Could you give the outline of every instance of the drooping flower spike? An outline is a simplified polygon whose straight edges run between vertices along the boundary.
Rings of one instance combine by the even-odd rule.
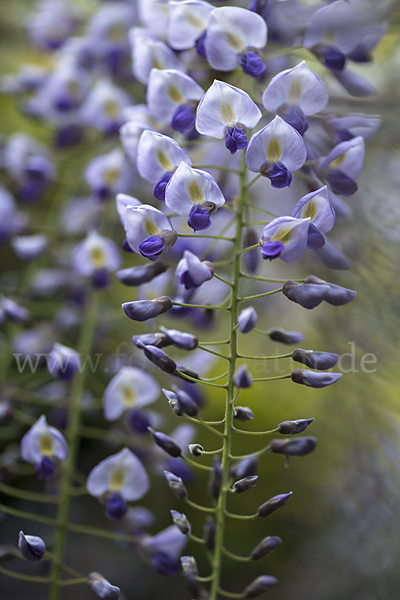
[[[160,388],[158,384],[152,376],[144,371],[134,367],[126,366],[121,369],[114,377],[108,385],[105,391],[103,402],[105,419],[109,421],[113,421],[119,418],[126,411],[134,411],[150,404],[157,400],[160,393]]]
[[[183,0],[179,1],[169,1],[169,8],[167,30],[167,36],[169,45],[174,49],[179,50],[189,49],[194,47],[201,56],[205,57],[205,50],[204,46],[209,14],[215,8],[210,4],[202,0]]]
[[[165,43],[160,40],[155,38],[143,29],[137,27],[132,29],[129,34],[129,38],[132,50],[133,73],[137,80],[146,85],[149,81],[150,72],[154,68],[162,70],[169,69],[183,70],[183,66],[180,62],[176,55]]]
[[[110,282],[109,275],[120,267],[120,256],[118,247],[113,241],[100,235],[96,231],[92,231],[87,236],[75,249],[72,258],[73,267],[75,272],[84,277],[91,278],[93,285],[98,288],[103,288],[108,286]]]
[[[155,208],[149,205],[141,205],[139,206],[127,206],[124,213],[124,224],[126,232],[126,237],[128,245],[133,251],[141,254],[150,260],[154,260],[164,252],[170,249],[176,243],[177,235],[169,219],[161,212]]]
[[[310,218],[299,219],[287,216],[288,217],[278,217],[265,226],[261,235],[261,250],[263,258],[271,260],[279,258],[288,263],[295,261],[305,250],[307,243]]]
[[[246,154],[246,164],[250,171],[257,172],[269,178],[273,187],[282,188],[290,185],[293,177],[291,171],[296,171],[302,167],[306,159],[307,154],[303,140],[298,131],[288,124],[281,117],[277,116],[268,125],[252,136]]]
[[[262,99],[263,104],[266,109],[271,112],[279,115],[302,135],[308,130],[308,122],[305,116],[316,113],[324,109],[328,102],[328,94],[323,83],[320,78],[309,69],[304,60],[295,67],[281,72],[274,76],[263,94]]]
[[[127,507],[126,502],[140,499],[148,492],[150,485],[149,478],[146,471],[141,462],[128,448],[125,448],[118,453],[100,462],[91,472],[88,477],[87,484],[87,488],[90,495],[100,498],[105,502],[106,508],[106,516],[111,519],[116,520],[122,519],[125,515],[127,511]]]
[[[203,90],[192,78],[178,70],[172,69],[161,70],[157,69],[153,69],[150,73],[146,98],[150,114],[161,124],[169,124],[176,130],[180,132],[184,132],[192,128],[195,123],[195,110],[198,103],[204,94]]]
[[[260,110],[247,93],[222,81],[215,80],[201,100],[197,109],[195,127],[199,133],[220,139],[225,139],[225,144],[232,154],[238,150],[246,148],[248,144],[246,130],[251,129],[257,125],[262,115]]]
[[[327,181],[332,191],[337,194],[347,196],[354,194],[359,189],[355,180],[360,174],[362,170],[365,149],[365,145],[363,137],[359,136],[343,142],[334,147],[327,157],[323,157],[316,162],[315,169],[318,176]]]
[[[54,473],[56,464],[67,459],[68,455],[68,448],[65,440],[61,433],[56,429],[48,426],[46,418],[43,414],[39,419],[24,436],[21,442],[21,456],[24,461],[35,464],[35,469],[39,479],[51,477]]]
[[[205,229],[211,226],[211,222],[210,215],[214,213],[216,209],[224,205],[225,199],[220,189],[212,176],[205,171],[199,169],[195,169],[182,162],[170,180],[166,187],[165,200],[167,207],[179,215],[188,216],[188,225],[196,231]]]
[[[177,168],[182,161],[191,167],[191,161],[176,142],[171,138],[156,132],[146,130],[142,134],[139,141],[137,160],[137,170],[142,178],[154,184],[154,194],[157,199],[161,200],[165,200],[165,190],[168,182]]]
[[[207,60],[212,68],[223,71],[230,71],[240,66],[246,74],[256,77],[265,70],[265,66],[260,57],[250,49],[263,49],[267,42],[267,24],[260,15],[243,8],[231,6],[226,7],[216,8],[210,13],[205,43],[205,51]]]
[[[325,186],[317,190],[308,194],[299,200],[292,211],[291,216],[299,219],[310,218],[307,243],[307,248],[315,250],[321,248],[325,242],[324,236],[322,234],[332,230],[335,220],[335,213],[330,201],[327,186]]]

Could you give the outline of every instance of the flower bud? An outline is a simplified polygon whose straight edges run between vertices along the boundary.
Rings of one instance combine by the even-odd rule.
[[[254,560],[258,560],[265,556],[275,549],[278,546],[282,543],[282,539],[277,536],[268,536],[263,539],[256,547],[251,554],[251,558]]]
[[[180,560],[184,577],[189,586],[189,590],[192,596],[193,597],[197,598],[199,594],[199,585],[198,578],[199,574],[197,564],[195,558],[192,556],[182,556]]]
[[[161,261],[157,261],[149,264],[132,267],[120,270],[116,272],[117,277],[122,284],[126,286],[139,286],[151,281],[156,277],[165,272],[167,269],[166,265]]]
[[[183,375],[187,375],[187,376],[193,379],[201,380],[199,374],[184,366],[179,364],[177,364],[177,370],[178,372],[173,373],[174,375],[175,376],[185,380],[186,382],[191,383],[196,383],[191,381],[186,379]]]
[[[295,361],[300,362],[310,368],[320,370],[324,370],[332,368],[336,365],[340,357],[336,354],[324,352],[319,352],[309,351],[297,348],[292,352],[292,359]]]
[[[213,499],[217,501],[219,497],[221,489],[222,483],[223,473],[220,460],[218,457],[213,457],[213,463],[212,468],[208,485],[208,493]]]
[[[55,343],[49,356],[48,367],[49,373],[55,378],[68,381],[72,380],[75,375],[81,369],[81,363],[79,354],[74,350],[61,344]]]
[[[257,456],[250,456],[242,459],[233,465],[230,470],[231,476],[235,478],[239,477],[240,478],[247,477],[256,473],[258,466],[258,460]]]
[[[233,418],[242,422],[245,422],[249,420],[253,420],[254,418],[254,414],[252,410],[248,407],[235,407],[233,413]]]
[[[297,369],[292,372],[291,377],[293,382],[311,387],[316,388],[316,389],[325,387],[335,383],[339,379],[342,377],[343,373],[316,372],[305,370]]]
[[[238,324],[240,332],[245,334],[250,332],[256,326],[258,318],[257,314],[254,308],[250,306],[241,311],[238,317]]]
[[[175,398],[168,400],[170,406],[175,415],[181,417],[179,416],[183,416],[178,400]]]
[[[321,287],[325,286],[329,286],[329,291],[325,299],[325,301],[334,306],[340,306],[348,303],[354,299],[356,295],[356,291],[348,289],[342,287],[325,281],[314,276],[308,276],[305,280],[305,284],[320,285]]]
[[[290,493],[280,494],[273,497],[266,502],[259,506],[257,511],[257,515],[261,517],[267,517],[275,511],[284,506],[289,498],[294,492],[288,492]]]
[[[191,529],[191,527],[186,515],[174,510],[170,511],[173,521],[173,522],[178,528],[181,532],[182,534],[186,535],[190,533]]]
[[[174,442],[172,438],[165,434],[164,433],[155,431],[153,428],[149,427],[148,429],[152,435],[154,440],[157,445],[171,456],[175,458],[180,457],[182,452],[180,447]]]
[[[171,358],[167,356],[165,352],[159,348],[151,345],[145,346],[142,342],[138,341],[136,345],[142,349],[146,357],[163,371],[168,373],[172,373],[176,370],[177,366],[175,362]]]
[[[251,388],[253,380],[245,365],[241,365],[234,374],[232,380],[234,386],[238,388]]]
[[[118,587],[114,586],[99,573],[93,572],[88,575],[87,580],[88,585],[91,590],[99,597],[104,600],[118,600],[120,596],[120,590]]]
[[[172,309],[173,305],[171,300],[168,296],[163,296],[153,300],[142,300],[123,303],[122,307],[125,313],[130,319],[141,322],[151,319]]]
[[[18,547],[20,551],[24,558],[30,561],[38,561],[42,559],[46,551],[46,547],[44,542],[41,538],[36,536],[26,535],[20,530],[19,535]]]
[[[300,419],[293,421],[287,421],[281,422],[278,426],[278,432],[285,435],[290,434],[295,435],[304,431],[314,420],[314,417],[309,419]]]
[[[181,500],[185,500],[188,495],[186,488],[181,478],[166,470],[165,469],[164,475],[170,488],[176,497]]]
[[[243,259],[245,267],[248,273],[254,275],[258,270],[260,262],[260,254],[258,248],[256,248],[247,252],[243,255]],[[259,241],[259,237],[256,231],[251,228],[247,228],[244,234],[243,238],[243,242],[242,246],[245,248],[256,245]]]
[[[200,444],[190,444],[188,447],[189,451],[193,456],[197,458],[202,456],[204,449]]]
[[[167,337],[173,345],[181,349],[186,350],[191,350],[195,349],[198,345],[198,338],[192,334],[172,329],[169,330],[161,326],[160,329]]]
[[[253,581],[250,585],[245,588],[244,592],[247,598],[254,598],[263,594],[267,590],[277,584],[278,580],[275,577],[267,575],[263,575],[265,576],[260,576]]]
[[[271,340],[286,344],[291,344],[303,342],[304,336],[301,332],[291,331],[287,331],[281,328],[273,328],[268,331],[268,334]]]
[[[136,335],[132,337],[133,341],[136,346],[140,347],[139,341],[146,346],[151,345],[160,348],[166,347],[171,345],[170,341],[165,334],[161,333],[152,333],[150,334],[146,334]]]
[[[307,455],[311,453],[315,450],[317,443],[316,437],[298,437],[300,438],[291,439],[287,438],[283,439],[276,439],[272,440],[270,444],[270,448],[271,452],[276,453],[283,454],[287,456],[303,456]]]
[[[307,309],[312,309],[319,305],[322,301],[326,299],[330,291],[329,285],[319,285],[308,283],[300,284],[292,281],[288,281],[283,285],[282,292],[283,294],[292,301]]]
[[[258,475],[252,475],[239,480],[234,483],[232,487],[232,491],[236,493],[242,493],[252,488],[256,485],[258,479]]]
[[[205,544],[206,549],[213,553],[215,546],[216,526],[214,518],[210,515],[208,515],[205,520],[205,523],[203,533],[203,537]]]
[[[191,417],[195,417],[198,413],[199,407],[195,400],[192,398],[193,397],[184,390],[176,389],[176,397],[180,407],[181,412]]]

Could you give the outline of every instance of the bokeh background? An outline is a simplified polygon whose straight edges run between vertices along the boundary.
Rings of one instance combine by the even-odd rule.
[[[245,392],[240,404],[251,406],[257,417],[250,428],[267,430],[283,420],[315,417],[310,433],[318,438],[318,450],[310,456],[291,460],[287,469],[280,456],[264,455],[259,465],[260,484],[247,494],[230,499],[232,511],[252,513],[263,501],[276,494],[293,490],[294,496],[284,509],[261,521],[229,523],[226,546],[241,555],[251,550],[265,534],[279,535],[285,543],[266,560],[239,569],[235,562],[225,559],[225,588],[239,591],[261,572],[277,575],[281,584],[268,593],[270,600],[395,600],[400,584],[400,404],[399,368],[400,352],[400,112],[400,47],[399,43],[400,9],[393,11],[389,31],[374,52],[374,63],[358,69],[380,92],[368,99],[352,99],[336,85],[331,88],[331,109],[381,115],[382,123],[376,135],[367,145],[365,164],[357,193],[349,199],[350,217],[338,220],[332,239],[351,261],[351,270],[330,272],[317,258],[308,255],[293,265],[273,265],[270,272],[282,277],[302,277],[312,273],[358,292],[354,302],[338,309],[326,304],[308,312],[279,296],[255,305],[260,316],[259,329],[277,326],[305,332],[304,347],[346,354],[341,362],[345,375],[334,387],[318,390],[295,386],[289,381],[260,384]],[[112,542],[70,534],[66,557],[83,572],[96,569],[121,588],[126,600],[183,599],[189,596],[181,577],[163,578],[157,575],[131,550]],[[100,149],[95,134],[87,137],[78,149],[66,150],[58,154],[61,175],[58,186],[32,212],[35,224],[63,242],[59,216],[64,201],[84,188],[81,171],[90,158],[108,149],[106,141]],[[25,62],[44,64],[48,59],[29,44],[22,26],[33,3],[29,0],[0,0],[0,73],[13,73]],[[202,519],[175,500],[160,477],[152,476],[152,492],[141,502],[158,517],[153,532],[170,525],[169,509],[183,510],[192,522],[194,532],[201,535]],[[0,129],[3,137],[22,129],[47,144],[52,132],[22,114],[11,96],[0,94]],[[106,309],[101,335],[108,335],[110,353],[119,341],[129,340],[138,327]],[[45,589],[0,576],[0,597],[5,600],[40,599],[46,597]],[[102,507],[88,497],[73,502],[72,513],[75,522],[106,526]],[[16,271],[27,268],[6,245],[0,251],[0,283],[6,292],[12,288]],[[269,354],[282,352],[282,347],[261,336],[243,339],[243,352]],[[98,442],[84,438],[82,445],[80,471],[87,472],[99,458]],[[21,522],[3,514],[0,524],[0,543],[15,543]],[[120,303],[130,299],[126,289],[115,282],[106,298],[117,314]],[[201,470],[189,488],[191,497],[206,504],[206,479]],[[208,392],[206,417],[219,418],[223,409],[223,398]],[[86,588],[64,589],[62,599],[84,600],[94,597]],[[113,206],[107,208],[115,240],[122,238]],[[208,564],[190,541],[186,553],[196,552],[201,570],[207,574]],[[33,477],[20,482],[16,474],[12,484],[40,490]],[[9,449],[14,441],[10,432],[0,430],[1,446]],[[214,449],[216,440],[201,431],[201,444]],[[101,391],[108,380],[101,373],[92,388]],[[101,458],[118,447],[109,442],[101,446]],[[57,308],[49,301],[39,309],[53,316]],[[2,362],[11,349],[2,335]],[[6,498],[8,503],[25,510],[27,503]],[[222,366],[215,362],[209,376],[219,374]],[[168,406],[157,407],[171,423]],[[235,449],[239,455],[244,445],[236,442]],[[268,364],[272,375],[278,365]],[[216,340],[223,332],[214,332]],[[40,564],[36,574],[46,567]],[[126,267],[133,259],[128,255]]]

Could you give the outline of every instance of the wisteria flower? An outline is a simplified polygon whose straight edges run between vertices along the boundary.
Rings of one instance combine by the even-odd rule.
[[[169,45],[176,50],[183,50],[195,47],[198,54],[205,57],[205,50],[204,46],[209,14],[215,8],[210,4],[202,0],[182,0],[180,1],[170,1],[167,28],[167,36]]]
[[[87,482],[87,488],[90,495],[100,498],[105,502],[107,517],[114,520],[121,520],[125,515],[128,508],[126,502],[140,499],[147,493],[150,487],[150,483],[149,478],[145,469],[141,462],[128,448],[125,448],[118,453],[107,458],[99,463],[89,474]]]
[[[165,576],[174,575],[180,571],[180,567],[179,558],[183,549],[187,543],[188,537],[181,532],[176,525],[172,525],[153,536],[144,534],[139,541],[140,548],[146,556],[148,556],[153,567],[156,571]]]
[[[192,128],[195,123],[195,110],[199,101],[204,94],[203,90],[192,78],[178,70],[170,69],[162,70],[156,69],[152,69],[149,79],[146,98],[150,114],[161,124],[170,124],[176,131],[183,132]]]
[[[90,162],[85,171],[85,180],[90,187],[94,196],[100,200],[105,200],[118,193],[128,191],[132,183],[133,178],[131,169],[125,158],[124,154],[120,148],[119,147],[107,154],[96,157]]]
[[[152,130],[157,129],[156,121],[151,117],[146,105],[140,104],[141,105],[132,106],[124,111],[124,117],[127,122],[120,128],[120,139],[123,147],[132,164],[136,164],[137,156],[137,149],[140,137],[144,130]]]
[[[48,371],[54,378],[69,381],[78,373],[81,368],[81,363],[79,354],[73,349],[59,343],[55,343],[49,356],[48,365]]]
[[[310,218],[307,242],[307,248],[315,250],[321,248],[325,242],[324,236],[322,234],[332,230],[335,220],[335,213],[329,198],[327,185],[317,190],[308,194],[301,198],[292,211],[291,216],[299,219]]]
[[[288,124],[281,117],[277,116],[268,125],[252,136],[246,154],[246,163],[249,170],[260,173],[269,178],[273,187],[282,188],[290,185],[293,177],[292,172],[301,168],[305,162],[307,154],[305,146],[302,138],[298,131]]]
[[[334,193],[346,196],[352,195],[357,191],[358,187],[355,179],[361,174],[365,150],[365,146],[363,137],[359,136],[347,141],[342,142],[336,146],[327,156],[320,159],[316,162],[316,171],[319,176],[328,182],[331,189]]]
[[[288,217],[278,217],[264,227],[261,237],[261,250],[263,258],[271,260],[279,257],[285,262],[291,263],[298,258],[306,248],[307,243],[310,218],[299,219],[287,216]]]
[[[195,169],[182,162],[172,177],[167,185],[165,195],[165,202],[168,208],[180,215],[188,216],[188,224],[194,231],[207,229],[211,224],[210,215],[214,213],[218,208],[224,205],[225,201],[223,194],[212,176],[205,171],[199,169]]]
[[[80,115],[83,123],[110,135],[117,134],[124,121],[123,113],[125,108],[132,104],[132,100],[126,91],[116,86],[108,80],[102,79],[97,82],[88,95],[80,110]]]
[[[201,100],[197,109],[196,118],[196,129],[199,133],[220,139],[225,139],[225,144],[232,154],[238,150],[246,148],[248,144],[246,131],[256,126],[262,116],[260,110],[247,93],[222,81],[215,80]]]
[[[176,269],[176,275],[181,285],[184,285],[186,289],[191,289],[200,287],[205,281],[209,281],[213,276],[214,270],[211,263],[207,261],[202,261],[194,254],[188,250],[186,250],[183,257],[179,262]]]
[[[23,437],[21,443],[21,456],[24,461],[35,464],[35,469],[39,479],[51,477],[54,473],[55,468],[58,463],[67,459],[68,455],[68,448],[65,440],[61,433],[55,428],[48,426],[46,418],[43,414],[39,419]]]
[[[72,260],[74,271],[78,274],[87,278],[91,278],[94,286],[100,288],[109,286],[109,274],[118,269],[120,265],[120,254],[117,245],[111,240],[102,236],[95,231],[91,231],[87,236],[75,249],[73,253]]]
[[[148,84],[150,72],[154,68],[161,70],[166,69],[184,70],[183,66],[173,51],[163,42],[157,39],[141,28],[133,28],[130,32],[129,37],[132,49],[133,73],[137,80],[146,85]]]
[[[229,6],[214,9],[209,16],[205,45],[205,51],[208,62],[212,68],[223,71],[229,71],[240,66],[246,74],[256,77],[265,70],[265,66],[260,57],[251,50],[264,48],[267,41],[267,24],[261,16],[244,8]]]
[[[113,378],[105,390],[103,402],[105,419],[111,421],[118,419],[126,411],[134,411],[150,404],[157,400],[160,393],[160,387],[154,378],[149,374],[137,368],[128,366],[122,368]]]
[[[158,256],[172,247],[176,243],[177,235],[169,219],[161,212],[155,208],[149,205],[142,205],[138,206],[129,206],[125,209],[124,216],[124,224],[126,232],[126,237],[128,245],[133,251],[141,254],[151,260],[156,260]]]

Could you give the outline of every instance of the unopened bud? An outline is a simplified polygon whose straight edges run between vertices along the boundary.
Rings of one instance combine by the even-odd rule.
[[[136,346],[141,347],[140,344],[155,346],[159,348],[170,346],[172,344],[166,335],[162,333],[153,333],[149,334],[145,334],[137,335],[133,336],[133,341]]]
[[[258,560],[265,556],[275,549],[278,546],[282,543],[282,539],[277,536],[268,536],[263,539],[256,547],[251,554],[251,558],[254,560]]]
[[[329,285],[322,285],[306,283],[298,283],[291,281],[287,281],[283,286],[282,293],[289,299],[307,309],[312,309],[319,305],[322,301],[326,299],[330,290]]]
[[[314,417],[309,419],[300,419],[293,421],[287,421],[281,422],[278,426],[278,432],[285,435],[290,434],[295,435],[303,432],[314,420]]]
[[[323,352],[308,351],[296,347],[292,354],[292,359],[297,362],[301,363],[312,369],[323,370],[329,369],[334,367],[337,363],[340,358],[338,354]]]
[[[260,262],[260,253],[258,249],[250,250],[243,255],[243,259],[246,269],[249,274],[254,274],[257,272]],[[259,241],[259,237],[256,231],[251,228],[247,228],[244,234],[243,239],[243,248],[247,248],[256,245]]]
[[[208,493],[214,500],[218,500],[220,494],[222,483],[223,473],[220,460],[218,457],[213,457],[213,463],[212,468],[208,485]]]
[[[199,584],[198,579],[199,573],[196,561],[193,556],[182,556],[180,560],[184,577],[189,586],[190,591],[193,597],[198,597],[199,591]]]
[[[155,431],[153,428],[149,427],[148,430],[151,433],[156,444],[171,456],[175,458],[180,457],[182,452],[180,447],[175,443],[173,439],[164,433]]]
[[[171,299],[167,295],[153,300],[143,300],[123,303],[122,307],[125,313],[130,319],[141,322],[154,318],[172,309],[173,305]]]
[[[46,551],[46,547],[44,542],[41,538],[36,536],[26,535],[20,530],[19,535],[18,546],[20,551],[24,558],[30,561],[38,561],[42,559]]]
[[[258,465],[258,460],[257,456],[252,455],[242,459],[231,467],[230,472],[232,477],[238,477],[240,478],[247,477],[256,473]]]
[[[189,451],[193,456],[197,458],[202,456],[204,449],[200,444],[190,444],[188,447]]]
[[[268,334],[271,340],[286,344],[293,344],[303,342],[304,336],[301,332],[293,331],[287,331],[281,328],[269,329]]]
[[[300,437],[293,439],[288,438],[282,439],[275,439],[271,441],[270,446],[271,452],[276,453],[283,454],[287,456],[304,456],[310,454],[315,450],[317,443],[316,437]]]
[[[210,514],[206,518],[203,533],[203,537],[205,544],[206,549],[213,553],[215,546],[216,526],[214,518]]]
[[[242,422],[245,422],[249,420],[253,420],[254,418],[254,414],[252,410],[248,407],[235,407],[233,413],[233,418]]]
[[[173,521],[173,522],[178,528],[181,532],[182,534],[186,535],[190,533],[191,529],[191,527],[186,515],[174,510],[170,510],[171,514]]]
[[[258,318],[257,314],[254,308],[250,306],[241,311],[238,317],[238,324],[240,332],[245,334],[250,332],[256,326]]]
[[[273,497],[266,502],[259,506],[257,511],[257,515],[261,517],[266,517],[268,516],[285,505],[287,501],[294,492],[288,492],[290,493],[280,494]]]
[[[123,285],[128,286],[139,286],[149,282],[159,275],[165,272],[167,269],[166,265],[161,261],[157,261],[149,264],[127,268],[116,272],[116,276]]]
[[[233,385],[237,388],[246,389],[244,388],[249,388],[252,386],[253,380],[245,365],[241,365],[234,374],[232,379]]]
[[[237,493],[242,493],[252,488],[256,485],[258,479],[258,475],[252,475],[239,480],[234,483],[231,490]]]
[[[151,345],[145,346],[141,341],[137,342],[137,346],[141,348],[146,357],[163,371],[168,373],[172,373],[176,370],[177,366],[175,362],[161,349]]]
[[[161,326],[160,329],[168,338],[172,344],[181,349],[186,350],[191,350],[195,349],[198,345],[198,338],[192,334],[173,329],[167,329]]]
[[[325,301],[334,306],[339,306],[344,305],[348,303],[354,299],[356,295],[356,291],[352,290],[330,283],[329,283],[314,276],[308,276],[305,281],[308,285],[309,284],[324,286],[328,286],[329,290],[328,294],[325,299]]]
[[[293,382],[315,388],[322,388],[333,384],[341,378],[343,374],[341,373],[317,372],[306,370],[297,369],[292,372],[291,377]]]
[[[248,586],[245,588],[244,592],[247,598],[254,598],[263,594],[267,590],[277,584],[278,580],[273,576],[265,575],[257,578]]]
[[[186,367],[182,365],[178,364],[177,367],[177,371],[180,371],[173,374],[175,376],[185,380],[186,382],[191,383],[196,383],[194,382],[189,381],[191,380],[186,379],[185,375],[193,379],[200,380],[200,375],[197,373]]]
[[[187,490],[181,478],[168,471],[164,470],[164,475],[170,488],[176,497],[181,500],[185,500],[188,495]]]
[[[120,590],[118,587],[114,586],[99,573],[93,572],[88,575],[87,580],[88,585],[91,590],[99,597],[104,600],[118,600],[120,596]]]

